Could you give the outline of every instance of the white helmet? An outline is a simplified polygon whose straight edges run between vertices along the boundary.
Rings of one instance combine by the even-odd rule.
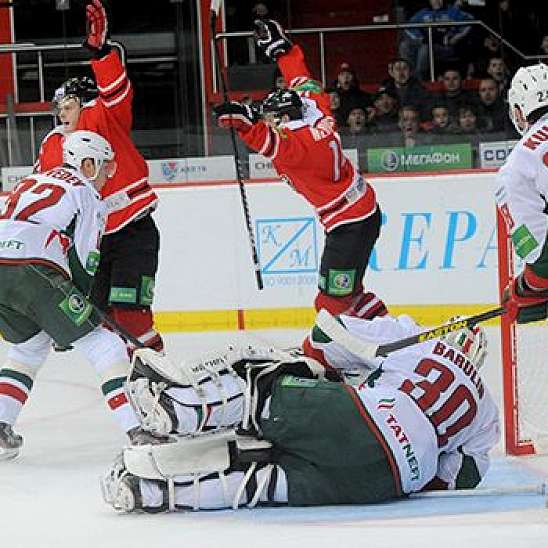
[[[538,109],[543,107],[548,106],[548,64],[540,63],[518,69],[511,81],[511,85],[508,94],[508,100],[510,112],[510,117],[518,132],[523,135],[528,127],[520,128],[515,117],[514,106],[519,106],[525,120],[533,112]]]
[[[103,163],[114,159],[114,153],[111,146],[108,141],[98,134],[90,131],[75,131],[67,136],[64,140],[63,145],[63,162],[80,171],[83,159],[89,158],[93,159],[95,164],[95,175],[89,179],[93,180],[96,179]]]
[[[487,338],[484,330],[480,325],[476,325],[451,332],[442,338],[447,344],[457,349],[469,359],[475,366],[478,370],[482,367],[487,355]],[[449,319],[446,323],[452,323],[465,318],[462,316],[456,316]]]

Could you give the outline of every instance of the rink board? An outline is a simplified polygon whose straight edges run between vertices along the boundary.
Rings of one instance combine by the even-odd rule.
[[[311,305],[317,290],[317,273],[324,241],[323,231],[310,206],[288,186],[276,180],[260,180],[246,185],[265,287],[261,292],[257,290],[238,186],[233,182],[208,182],[157,185],[160,203],[154,215],[161,232],[160,263],[156,286],[155,309],[158,327],[164,331],[225,330],[268,327],[303,327],[309,325],[314,316]],[[425,324],[434,324],[455,312],[472,313],[491,307],[498,299],[494,193],[495,173],[476,171],[458,174],[368,177],[375,190],[383,213],[383,228],[365,278],[366,286],[380,295],[396,313],[407,312],[417,315]]]

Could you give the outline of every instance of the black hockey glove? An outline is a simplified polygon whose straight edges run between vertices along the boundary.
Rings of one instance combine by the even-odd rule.
[[[293,44],[288,38],[280,24],[273,20],[255,20],[254,25],[255,25],[254,36],[257,45],[265,54],[270,59],[276,61],[279,56],[289,51]]]
[[[214,107],[214,111],[217,118],[217,122],[219,126],[227,129],[231,127],[237,130],[243,131],[247,130],[260,119],[258,112],[251,106],[234,101],[223,103]]]
[[[91,51],[95,58],[101,58],[110,52],[111,47],[107,44],[108,30],[108,20],[105,8],[101,0],[91,0],[86,7],[86,21],[87,35],[83,45],[86,48]]]

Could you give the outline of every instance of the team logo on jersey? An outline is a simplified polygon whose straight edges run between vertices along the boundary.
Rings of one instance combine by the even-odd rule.
[[[354,283],[356,272],[355,270],[329,270],[327,292],[329,295],[340,296],[345,296],[351,294],[354,288]]]
[[[77,290],[73,289],[58,306],[69,318],[72,322],[79,326],[86,320],[89,318],[93,309],[92,305],[86,301],[85,297]]]
[[[523,259],[529,255],[539,245],[537,241],[527,226],[523,224],[516,229],[512,234],[511,238],[518,256]]]
[[[162,174],[167,181],[172,182],[177,177],[178,169],[178,162],[174,161],[170,161],[166,162],[162,162],[161,167]]]
[[[96,251],[91,251],[88,255],[86,262],[86,271],[92,275],[96,273],[100,260],[100,253]]]
[[[378,401],[377,408],[379,410],[390,410],[394,408],[395,402],[395,398],[385,398]]]
[[[155,281],[153,277],[143,276],[142,279],[141,284],[140,301],[142,305],[148,306],[152,305],[154,294],[154,289]]]

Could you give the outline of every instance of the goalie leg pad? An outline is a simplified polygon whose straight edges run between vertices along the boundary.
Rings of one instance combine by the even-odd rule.
[[[133,446],[124,449],[123,456],[124,465],[128,472],[141,478],[157,480],[167,480],[173,477],[208,473],[227,470],[230,466],[229,441],[235,441],[236,437],[233,429],[209,435],[205,434],[193,437],[181,438],[174,443],[155,445]]]

